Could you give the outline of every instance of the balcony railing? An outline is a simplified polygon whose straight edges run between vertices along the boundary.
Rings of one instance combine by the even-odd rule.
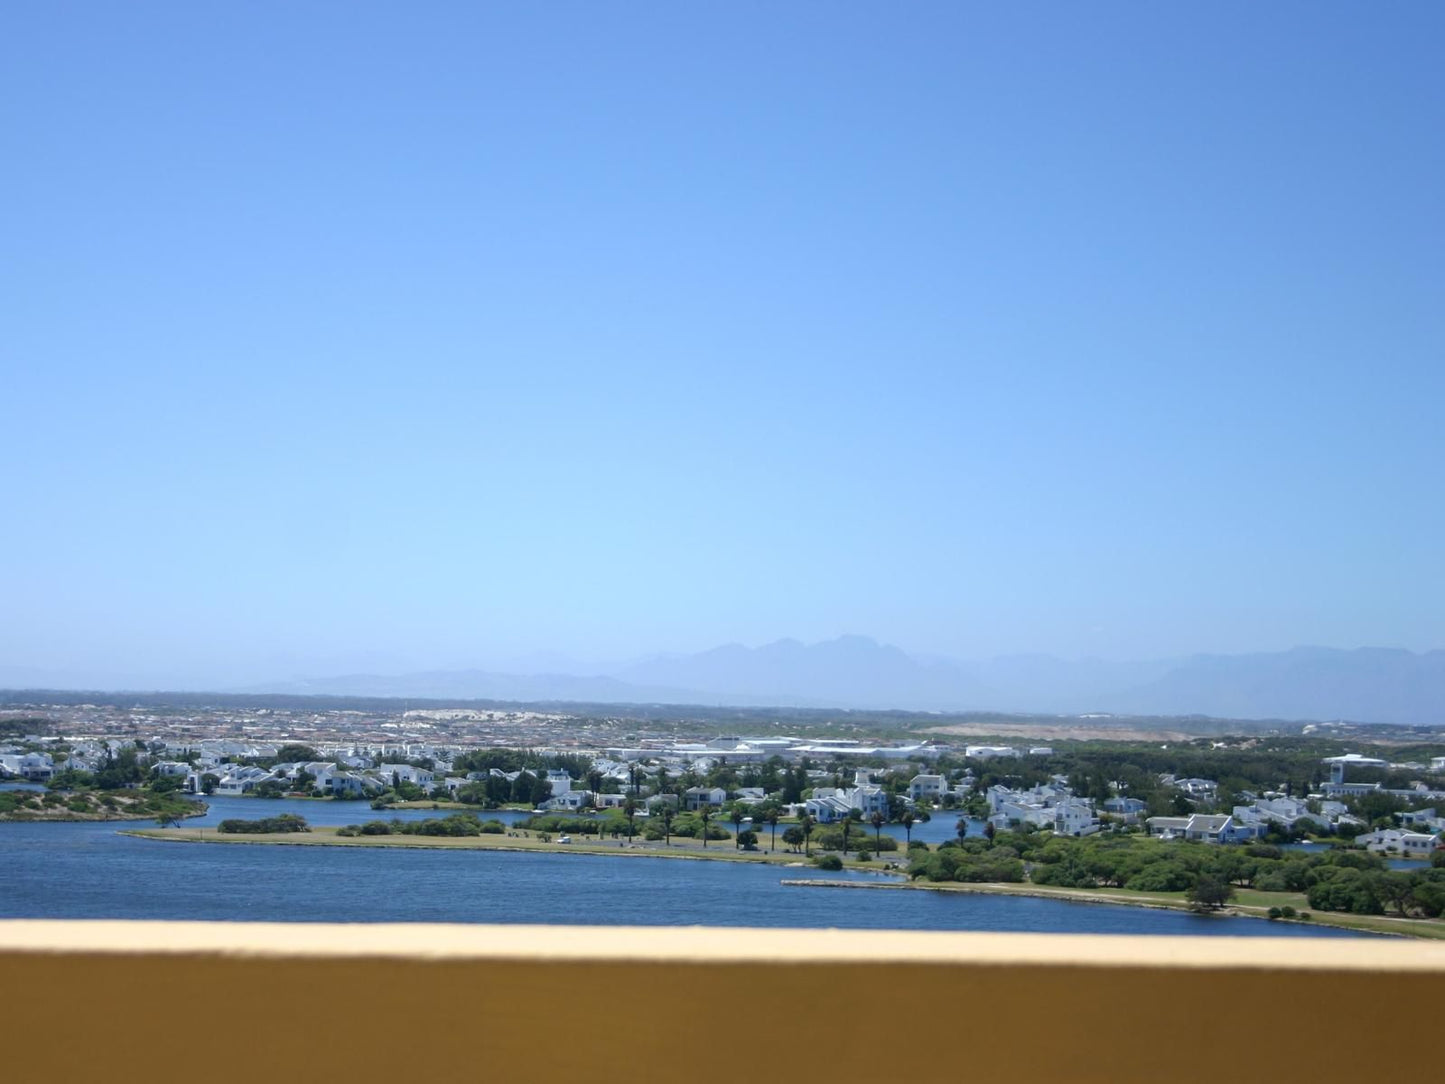
[[[1187,938],[750,929],[0,921],[0,1079],[22,1082],[349,1080],[422,1081],[837,1081],[872,1080],[1229,1081],[1367,1078],[1416,1056],[1427,1077],[1435,1007],[1445,1003],[1445,944],[1383,939]]]

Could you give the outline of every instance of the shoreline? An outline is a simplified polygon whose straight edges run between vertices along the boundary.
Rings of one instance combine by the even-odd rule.
[[[195,834],[208,829],[195,830],[154,828],[126,830],[119,833],[136,838],[175,843],[280,846],[320,846],[362,848],[404,848],[491,851],[509,853],[593,855],[607,857],[649,858],[702,861],[741,862],[790,868],[815,868],[801,856],[787,855],[780,852],[730,852],[722,848],[711,850],[696,849],[658,850],[638,844],[609,847],[598,844],[523,842],[514,837],[488,835],[459,837],[406,835],[362,837],[337,837],[334,829],[323,826],[306,833],[250,834],[221,834],[210,828],[211,835]],[[878,870],[870,871],[902,877],[902,871]]]
[[[506,853],[565,854],[676,860],[738,862],[776,866],[782,869],[814,869],[812,863],[800,855],[760,852],[709,852],[699,847],[671,850],[636,844],[611,847],[597,843],[555,844],[532,839],[491,835],[458,837],[420,836],[336,837],[335,828],[321,827],[306,833],[271,835],[245,834],[223,835],[213,829],[155,828],[124,830],[119,834],[162,842],[274,846],[387,847],[493,851]],[[848,862],[845,869],[876,875],[873,881],[846,881],[823,878],[788,878],[781,883],[789,887],[904,890],[1020,896],[1074,903],[1182,911],[1193,910],[1182,897],[1119,894],[1106,889],[1094,890],[1059,888],[1029,884],[948,882],[940,883],[909,879],[903,868],[888,869],[875,861],[866,864]],[[1424,940],[1445,940],[1445,921],[1310,910],[1310,920],[1280,918],[1273,920]],[[1244,918],[1268,921],[1268,906],[1236,903],[1201,917]]]
[[[61,816],[29,815],[12,813],[0,814],[0,824],[9,823],[96,823],[142,821],[155,821],[159,815],[153,812],[140,814],[80,814],[67,811],[67,815]],[[206,815],[209,810],[209,806],[196,810],[175,814],[180,818],[189,819]]]
[[[1061,889],[1028,884],[950,882],[946,883],[906,880],[899,882],[872,883],[809,878],[784,880],[786,886],[849,889],[919,890],[946,893],[1002,895],[1056,900],[1071,903],[1133,907],[1156,910],[1193,911],[1185,900],[1154,896],[1135,897],[1108,894],[1106,890]],[[1345,929],[1357,932],[1422,940],[1445,940],[1445,922],[1374,915],[1358,916],[1347,912],[1309,911],[1311,918],[1306,920],[1283,918],[1269,920],[1267,907],[1245,904],[1230,904],[1219,910],[1199,913],[1203,918],[1239,918]]]

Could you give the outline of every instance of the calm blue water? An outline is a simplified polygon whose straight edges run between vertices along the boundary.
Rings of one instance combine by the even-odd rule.
[[[872,928],[1219,935],[1354,936],[1344,931],[1242,920],[1210,919],[1182,913],[985,895],[809,889],[781,885],[781,880],[827,876],[811,869],[582,855],[218,845],[162,843],[120,836],[115,823],[40,824],[0,823],[0,917],[183,919],[258,921],[552,923]],[[365,804],[233,799],[213,799],[207,817],[186,824],[212,824],[226,817],[298,812],[315,824],[350,823],[376,816]],[[435,814],[412,811],[396,815],[414,819]]]
[[[1386,867],[1390,869],[1408,871],[1425,869],[1429,867],[1429,859],[1386,858]],[[1318,843],[1310,841],[1294,843],[1282,844],[1283,849],[1297,850],[1309,853],[1323,853],[1331,849],[1331,844]]]

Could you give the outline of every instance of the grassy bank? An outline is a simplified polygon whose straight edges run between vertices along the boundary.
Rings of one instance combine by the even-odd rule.
[[[861,882],[809,879],[787,882],[793,886],[812,887],[918,890],[948,893],[975,893],[1057,899],[1072,902],[1180,910],[1191,910],[1183,892],[1142,892],[1115,888],[1071,889],[1020,883],[936,883],[924,881]],[[1404,918],[1321,911],[1311,911],[1308,924],[1425,939],[1445,939],[1445,920]],[[1242,891],[1234,902],[1211,914],[1216,917],[1241,917],[1267,920],[1270,907],[1293,906],[1298,911],[1309,911],[1309,905],[1303,893]]]
[[[202,816],[208,808],[204,802],[195,802],[169,794],[156,794],[144,791],[121,790],[117,791],[81,791],[49,792],[14,791],[0,794],[0,822],[44,822],[49,823],[153,820],[166,814],[179,818]]]
[[[676,836],[671,843],[573,838],[571,843],[544,840],[540,834],[514,828],[501,835],[459,836],[394,835],[339,837],[336,827],[314,827],[303,833],[271,834],[220,833],[214,828],[179,827],[129,830],[124,835],[174,842],[296,846],[389,847],[581,854],[760,863],[787,866],[810,865],[803,855],[781,850],[774,852],[737,850],[730,841],[713,841],[705,849],[699,841]],[[885,863],[848,861],[847,867],[883,872]]]

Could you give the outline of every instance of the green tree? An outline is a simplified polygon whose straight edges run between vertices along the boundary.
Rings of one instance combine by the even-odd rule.
[[[628,840],[631,844],[634,834],[635,817],[638,807],[636,801],[632,797],[628,797],[624,802],[623,809],[628,825]]]
[[[774,807],[769,809],[766,815],[766,820],[770,827],[771,832],[770,853],[775,851],[776,843],[777,827],[779,820],[779,813],[778,808]]]
[[[1202,908],[1217,909],[1223,906],[1236,895],[1234,887],[1228,883],[1208,874],[1200,874],[1195,883],[1186,893],[1186,899]]]
[[[915,822],[915,814],[911,811],[905,811],[902,816],[901,821],[905,829],[906,837],[906,846],[911,846],[911,830]]]
[[[308,745],[297,743],[291,743],[282,746],[278,751],[275,759],[277,763],[291,763],[319,761],[323,759],[316,749]]]
[[[729,816],[734,828],[735,844],[735,849],[740,849],[741,845],[739,838],[740,833],[740,828],[744,818],[744,814],[740,806],[735,804]]]
[[[702,846],[705,849],[707,845],[708,825],[712,817],[710,805],[702,804],[699,810],[699,818],[701,825]]]
[[[885,823],[885,819],[882,813],[875,811],[870,818],[870,822],[875,830],[875,851],[881,851],[881,827]]]
[[[804,832],[801,827],[790,826],[785,831],[783,835],[783,842],[795,852],[803,847],[805,840]]]

